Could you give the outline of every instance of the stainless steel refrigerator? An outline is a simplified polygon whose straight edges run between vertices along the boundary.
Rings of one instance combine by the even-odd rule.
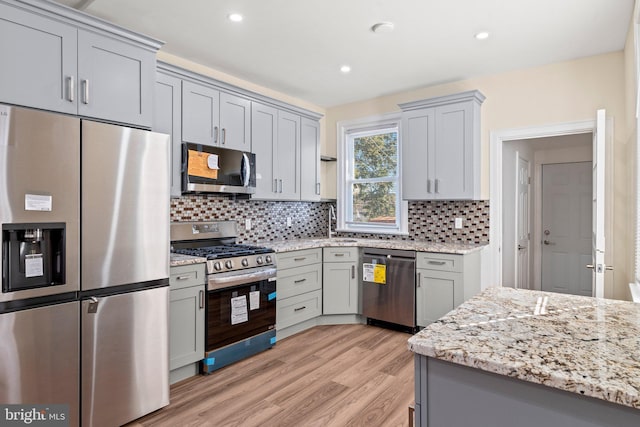
[[[169,204],[169,139],[166,135],[83,120],[81,132],[81,288],[81,413],[83,426],[121,425],[169,404],[168,364]]]
[[[125,424],[169,403],[168,362],[169,194],[169,136],[28,109],[0,105],[0,221],[2,228],[2,289],[0,303],[0,403],[68,405],[70,425],[96,426]]]

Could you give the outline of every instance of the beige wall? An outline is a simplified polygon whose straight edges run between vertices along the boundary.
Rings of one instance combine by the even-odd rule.
[[[613,216],[608,220],[613,222],[612,254],[616,270],[612,285],[605,291],[607,296],[617,298],[628,298],[626,288],[629,277],[629,270],[628,207],[628,146],[630,127],[628,123],[626,90],[628,85],[625,78],[629,53],[621,51],[581,59],[422,88],[356,103],[329,108],[326,113],[326,152],[335,154],[336,140],[336,122],[399,110],[397,103],[407,102],[474,89],[480,90],[487,98],[482,107],[481,131],[482,135],[482,198],[489,199],[489,144],[491,131],[538,126],[594,119],[596,110],[604,107],[614,124],[612,153],[613,175]]]

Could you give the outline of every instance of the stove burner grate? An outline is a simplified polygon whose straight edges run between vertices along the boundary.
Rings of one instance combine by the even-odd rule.
[[[237,244],[233,245],[220,245],[192,248],[184,248],[176,249],[175,253],[206,258],[210,260],[235,257],[240,256],[246,256],[260,254],[272,253],[274,250],[267,248],[248,245]]]

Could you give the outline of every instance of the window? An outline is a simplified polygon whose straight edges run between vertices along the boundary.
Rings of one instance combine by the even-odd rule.
[[[395,114],[381,118],[367,119],[356,122],[339,123],[340,141],[340,160],[338,174],[338,227],[339,231],[377,233],[407,234],[407,203],[402,201],[401,192],[401,179],[400,136],[399,115]]]

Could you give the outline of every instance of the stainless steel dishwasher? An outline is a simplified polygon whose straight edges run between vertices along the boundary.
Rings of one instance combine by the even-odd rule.
[[[369,323],[383,322],[404,327],[412,331],[416,330],[415,299],[415,251],[368,248],[364,248],[362,258],[362,294],[363,316],[367,317]]]

